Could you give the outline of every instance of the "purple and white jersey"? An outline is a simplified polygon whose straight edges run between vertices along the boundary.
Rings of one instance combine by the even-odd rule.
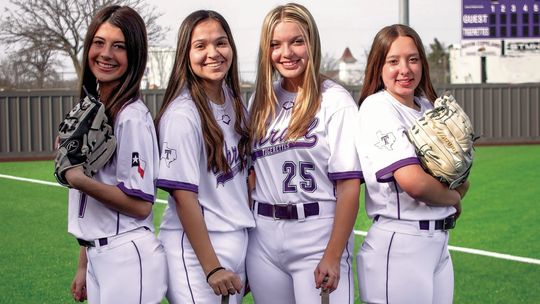
[[[396,170],[402,167],[413,164],[420,164],[413,146],[408,139],[405,132],[410,128],[416,119],[420,117],[433,106],[427,99],[415,97],[414,101],[420,108],[420,112],[402,104],[387,92],[383,90],[370,96],[364,100],[360,108],[360,131],[357,135],[357,148],[362,166],[363,174],[366,184],[366,211],[370,218],[380,215],[389,218],[405,220],[434,220],[444,218],[456,212],[453,207],[433,207],[414,199],[401,189],[395,180],[393,175]]]
[[[247,168],[240,170],[241,162],[238,155],[237,146],[241,136],[235,131],[234,126],[236,119],[233,105],[232,94],[228,88],[224,86],[225,103],[221,106],[210,102],[214,116],[222,130],[225,144],[224,149],[225,156],[231,168],[231,173],[214,172],[207,170],[207,157],[205,149],[200,116],[188,90],[184,89],[176,99],[172,101],[160,120],[159,129],[159,139],[161,151],[160,171],[157,186],[169,192],[173,190],[185,190],[197,193],[200,204],[208,231],[221,232],[241,230],[247,227],[254,227],[255,223],[248,204],[247,183]],[[174,198],[169,195],[168,206],[164,214],[161,229],[183,229],[178,217]]]
[[[282,89],[280,80],[274,83],[274,89],[278,103],[276,117],[269,125],[265,137],[253,143],[252,159],[256,175],[256,188],[252,194],[253,200],[273,204],[291,204],[307,202],[335,202],[335,181],[343,179],[361,179],[361,170],[354,143],[354,135],[358,120],[357,107],[349,92],[333,81],[325,80],[322,85],[322,98],[320,107],[304,136],[295,140],[289,141],[284,140],[290,121],[293,107],[297,94]]]
[[[99,170],[93,178],[103,183],[116,186],[126,194],[153,203],[155,199],[155,181],[157,177],[159,157],[156,134],[151,114],[142,100],[138,100],[125,106],[118,114],[114,126],[114,133],[117,139],[117,145],[115,153],[112,158],[103,168]],[[144,226],[153,230],[153,214],[142,220],[121,213],[111,209],[95,199],[75,189],[69,189],[68,231],[78,238],[89,240],[112,236]]]

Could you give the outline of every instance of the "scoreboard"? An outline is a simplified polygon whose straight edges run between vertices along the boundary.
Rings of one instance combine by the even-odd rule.
[[[462,40],[470,39],[474,40],[491,39],[507,40],[508,39],[531,39],[540,38],[540,0],[462,0]]]

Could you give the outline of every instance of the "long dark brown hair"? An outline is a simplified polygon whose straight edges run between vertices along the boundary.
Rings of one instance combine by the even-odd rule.
[[[233,52],[233,56],[230,68],[224,80],[232,92],[236,120],[234,128],[241,138],[238,144],[239,155],[243,168],[250,152],[248,123],[246,119],[245,108],[241,99],[237,60],[237,51],[229,25],[219,13],[209,10],[199,10],[190,14],[182,23],[179,29],[177,47],[174,65],[164,96],[163,102],[155,121],[156,127],[159,127],[159,122],[170,103],[177,97],[186,86],[188,89],[201,118],[202,131],[207,159],[207,169],[215,171],[228,172],[232,169],[226,160],[223,149],[224,145],[223,133],[214,116],[202,80],[192,71],[189,58],[190,49],[193,29],[201,22],[210,19],[218,21],[226,34]]]
[[[147,34],[145,24],[140,15],[134,10],[127,6],[112,5],[103,8],[95,15],[90,24],[84,42],[83,56],[82,59],[83,67],[81,84],[80,97],[83,98],[87,95],[82,87],[84,86],[89,94],[96,96],[100,94],[97,90],[96,77],[91,71],[88,62],[88,55],[95,34],[101,25],[107,22],[121,29],[124,36],[128,62],[128,67],[126,72],[120,77],[118,85],[114,88],[105,105],[107,114],[113,121],[124,105],[134,101],[141,96],[140,91],[141,81],[146,67],[147,57]]]
[[[414,93],[415,96],[423,96],[432,102],[437,98],[436,92],[433,87],[430,78],[429,66],[424,48],[421,39],[414,29],[408,26],[399,24],[395,24],[390,26],[385,27],[378,32],[373,41],[372,46],[367,61],[365,72],[364,83],[360,94],[359,103],[361,103],[369,96],[383,89],[384,85],[382,78],[382,70],[385,63],[387,54],[393,42],[399,37],[410,37],[414,42],[418,51],[422,66],[422,77]]]

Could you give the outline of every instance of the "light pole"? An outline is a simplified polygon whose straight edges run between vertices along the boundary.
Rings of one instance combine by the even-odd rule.
[[[405,25],[409,25],[409,1],[407,0],[399,0],[399,23]]]

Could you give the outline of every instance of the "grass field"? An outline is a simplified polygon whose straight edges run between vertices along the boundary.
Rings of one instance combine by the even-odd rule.
[[[72,303],[69,288],[76,265],[78,246],[74,238],[67,233],[67,216],[66,189],[52,186],[8,179],[0,177],[0,233],[1,237],[0,258],[0,303]],[[463,203],[463,213],[451,235],[450,245],[477,249],[540,260],[540,189],[537,184],[540,179],[540,145],[525,146],[477,147],[475,162],[471,176],[471,188]],[[455,273],[455,303],[540,303],[540,265],[532,264],[452,251]],[[0,163],[0,174],[54,182],[52,161],[47,161],[31,162]],[[355,229],[366,231],[369,225],[364,213],[362,205]],[[157,227],[164,208],[164,204],[156,204],[155,210]],[[357,236],[357,245],[363,237]],[[244,303],[253,303],[248,297]]]

